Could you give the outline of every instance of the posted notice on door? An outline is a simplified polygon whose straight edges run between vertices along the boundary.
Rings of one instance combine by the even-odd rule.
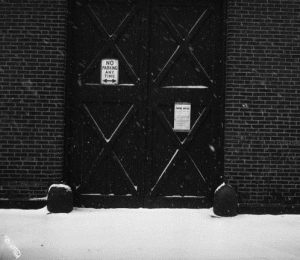
[[[116,59],[102,59],[101,62],[101,84],[108,85],[115,85],[119,84],[119,61]]]
[[[191,115],[191,104],[189,103],[176,102],[174,106],[174,131],[183,132],[190,131]]]

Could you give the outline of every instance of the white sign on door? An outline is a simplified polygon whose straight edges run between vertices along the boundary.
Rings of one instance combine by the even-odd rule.
[[[191,104],[189,103],[176,102],[174,108],[174,130],[180,132],[190,131],[191,113]]]
[[[116,59],[102,59],[101,62],[101,84],[108,85],[115,85],[119,84],[119,61]]]

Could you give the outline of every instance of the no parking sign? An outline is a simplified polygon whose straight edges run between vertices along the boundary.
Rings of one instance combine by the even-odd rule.
[[[108,85],[115,85],[119,84],[119,61],[116,59],[102,59],[101,62],[101,84]]]

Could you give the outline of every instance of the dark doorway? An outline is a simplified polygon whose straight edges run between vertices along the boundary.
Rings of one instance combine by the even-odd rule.
[[[80,203],[85,206],[104,207],[204,207],[211,205],[214,188],[221,182],[223,174],[223,86],[222,1],[183,0],[131,1],[114,0],[110,1],[79,1],[71,1],[70,11],[68,75],[66,123],[66,176],[68,181],[76,190]]]

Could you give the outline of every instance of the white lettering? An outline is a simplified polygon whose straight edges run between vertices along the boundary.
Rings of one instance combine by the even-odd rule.
[[[101,84],[108,85],[114,85],[119,84],[119,61],[115,59],[103,59],[101,62]]]

